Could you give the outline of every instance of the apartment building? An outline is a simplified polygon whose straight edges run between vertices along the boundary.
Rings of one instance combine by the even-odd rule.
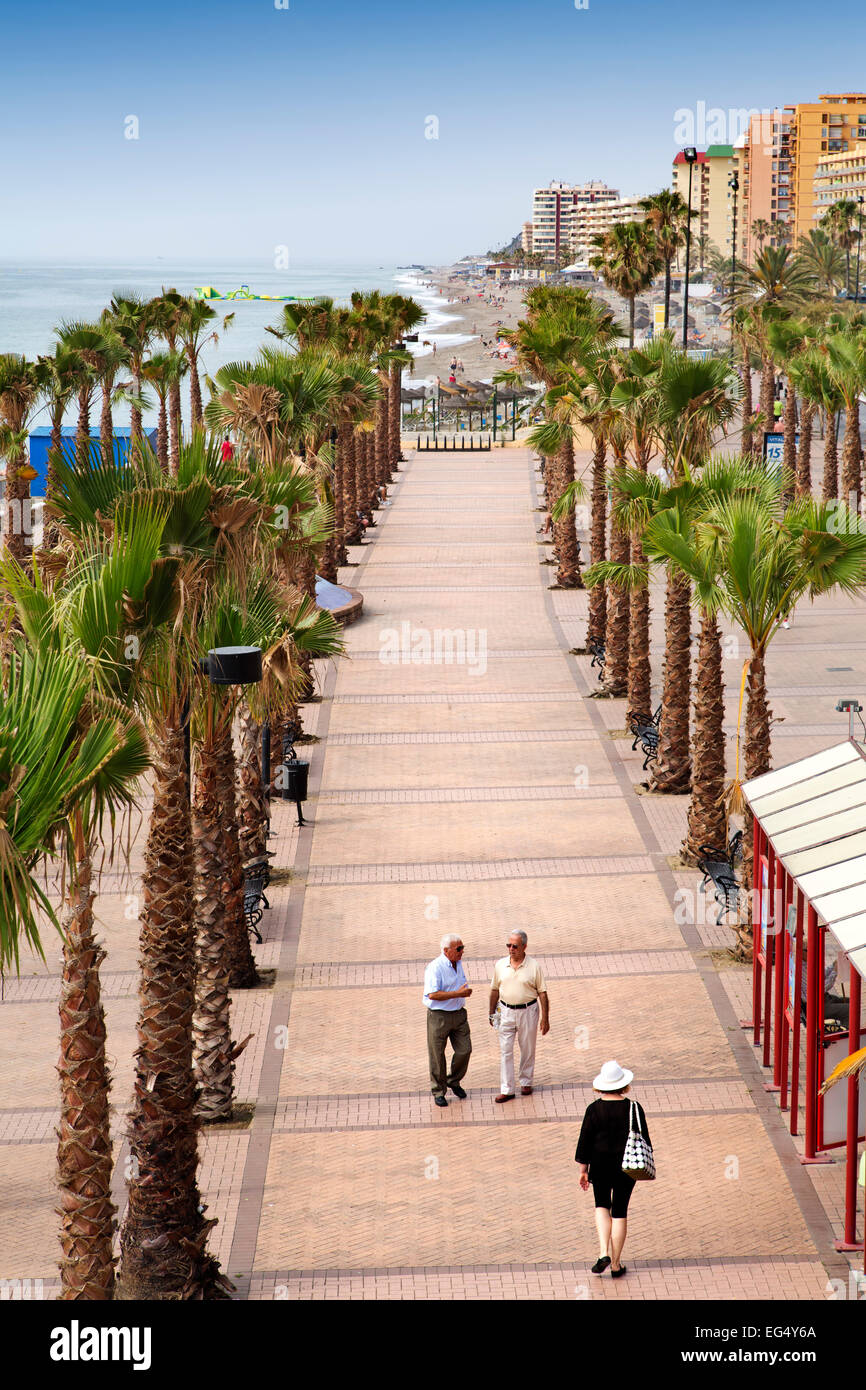
[[[576,209],[620,200],[619,190],[611,188],[601,181],[596,180],[577,186],[554,180],[545,188],[537,188],[533,193],[532,250],[551,261],[571,256],[573,247],[573,216]]]
[[[842,151],[827,155],[817,167],[814,176],[814,199],[818,218],[834,203],[841,200],[849,200],[863,203],[862,211],[866,215],[866,141],[857,141],[849,151]]]
[[[794,108],[786,107],[752,116],[748,126],[739,142],[739,182],[737,229],[738,257],[752,265],[761,246],[767,244],[767,238],[756,237],[751,229],[756,222],[789,224],[792,218],[791,199],[792,168],[790,145],[791,126]],[[771,236],[768,240],[773,244],[777,240]]]
[[[734,172],[740,173],[740,164],[743,151],[732,145],[709,145],[706,151],[699,151],[692,172],[691,207],[698,215],[692,219],[692,244],[703,236],[725,256],[730,256],[732,249],[732,191],[728,182]],[[689,190],[689,166],[683,151],[679,151],[673,160],[673,188],[679,192],[684,202],[688,202]]]
[[[815,227],[826,208],[817,198],[815,182],[818,166],[824,166],[831,155],[852,153],[859,140],[866,140],[866,94],[862,93],[820,95],[817,102],[796,104],[791,110],[790,144],[792,173],[790,207],[794,243]]]
[[[575,206],[572,213],[572,253],[576,260],[585,261],[594,249],[592,242],[592,237],[605,233],[613,225],[620,222],[643,221],[646,216],[636,195],[592,204],[584,203]]]
[[[533,253],[533,226],[532,222],[526,222],[522,224],[521,235],[521,246],[524,253],[528,255]]]

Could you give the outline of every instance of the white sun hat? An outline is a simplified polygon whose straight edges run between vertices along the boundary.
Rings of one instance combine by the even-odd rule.
[[[625,1088],[630,1085],[635,1074],[627,1069],[623,1069],[617,1061],[612,1060],[603,1064],[601,1071],[594,1079],[592,1083],[593,1089],[605,1092],[610,1092]]]

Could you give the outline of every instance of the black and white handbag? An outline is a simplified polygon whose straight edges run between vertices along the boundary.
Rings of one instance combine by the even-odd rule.
[[[630,1101],[629,1126],[629,1133],[624,1152],[621,1170],[628,1176],[637,1181],[648,1181],[657,1178],[653,1152],[649,1140],[643,1135],[640,1125],[640,1118],[633,1101]]]

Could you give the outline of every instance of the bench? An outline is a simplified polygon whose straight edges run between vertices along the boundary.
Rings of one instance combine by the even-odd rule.
[[[261,856],[244,864],[244,917],[248,931],[254,936],[257,943],[261,944],[263,939],[258,929],[264,910],[270,907],[265,892],[270,880],[270,869],[269,856]]]
[[[647,770],[648,763],[656,759],[658,750],[659,734],[659,723],[661,715],[661,703],[648,721],[638,716],[633,716],[629,722],[629,730],[634,736],[632,750],[636,750],[639,741],[641,745],[641,749],[644,754],[643,770]]]
[[[713,883],[715,900],[719,905],[719,912],[716,921],[717,926],[721,924],[723,914],[737,909],[740,887],[740,883],[736,874],[735,863],[742,860],[742,846],[743,832],[739,830],[733,834],[726,848],[707,846],[700,846],[698,865],[704,876],[698,891],[705,892],[709,882]]]
[[[605,647],[603,643],[598,641],[592,641],[587,644],[587,651],[592,655],[591,667],[598,666],[598,680],[603,681],[605,658]]]

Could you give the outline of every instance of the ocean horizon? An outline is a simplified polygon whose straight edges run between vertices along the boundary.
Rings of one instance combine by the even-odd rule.
[[[159,258],[151,260],[29,260],[0,258],[0,352],[20,353],[32,359],[52,352],[56,343],[55,330],[62,322],[97,319],[116,291],[132,290],[151,297],[170,287],[190,295],[199,286],[212,286],[222,295],[246,285],[252,293],[304,297],[328,295],[338,303],[348,303],[352,290],[398,292],[416,298],[426,312],[422,336],[446,348],[467,340],[463,335],[441,331],[455,317],[439,294],[425,285],[419,272],[390,263],[380,264],[306,260],[278,270],[270,260]],[[228,362],[252,360],[264,344],[277,345],[278,340],[265,330],[279,321],[283,305],[271,300],[212,301],[217,316],[213,323],[219,341],[208,345],[202,355],[202,372],[211,376]],[[117,426],[127,426],[129,413],[122,405],[114,411]],[[431,350],[420,343],[412,347],[415,355],[424,356]],[[188,419],[188,392],[182,387],[184,419]],[[156,420],[156,402],[145,417],[150,424]],[[65,417],[67,423],[75,421],[77,410],[72,406]],[[36,426],[46,423],[40,411],[34,421]],[[235,316],[227,328],[222,323],[228,314]]]

